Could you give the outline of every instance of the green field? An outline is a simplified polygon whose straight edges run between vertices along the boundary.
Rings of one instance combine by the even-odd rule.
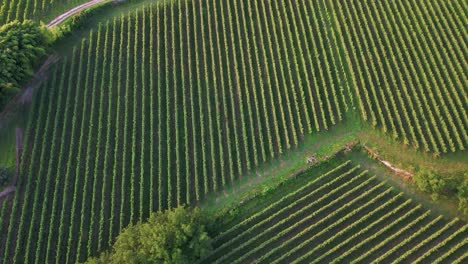
[[[129,224],[145,220],[151,212],[186,204],[204,206],[210,211],[222,210],[222,205],[236,203],[241,195],[270,180],[272,193],[249,201],[238,208],[238,215],[220,220],[213,254],[203,263],[278,263],[347,261],[353,259],[362,262],[399,260],[443,263],[457,259],[461,264],[466,258],[468,232],[465,220],[428,211],[427,206],[411,200],[408,195],[359,168],[359,163],[339,157],[301,173],[296,183],[278,183],[305,167],[305,160],[314,154],[323,162],[350,141],[365,140],[359,133],[378,136],[401,152],[406,145],[420,157],[461,157],[468,143],[467,89],[468,85],[467,4],[460,0],[397,1],[281,0],[196,0],[142,1],[132,0],[132,9],[98,24],[85,26],[79,35],[70,37],[71,48],[64,47],[62,59],[54,65],[34,96],[24,147],[20,177],[14,196],[0,205],[0,263],[76,263],[109,248],[118,234]],[[0,24],[16,19],[50,20],[50,16],[86,1],[0,0]],[[0,147],[8,145],[8,151],[0,153],[0,159],[13,163],[13,144],[0,141]],[[464,157],[456,173],[468,170]],[[254,177],[266,170],[265,180]]]
[[[317,168],[313,167],[265,194],[228,211],[227,216],[220,217],[214,244],[216,250],[201,263],[368,263],[372,262],[401,263],[461,263],[468,247],[466,240],[468,236],[467,223],[456,218],[451,220],[430,211],[411,199],[404,193],[377,178],[372,171],[363,170],[360,165],[346,159],[352,157],[355,153],[337,156]]]
[[[393,137],[422,150],[433,152],[437,154],[464,150],[468,140],[468,120],[466,102],[467,98],[466,89],[468,85],[466,56],[468,51],[464,38],[467,34],[466,28],[462,27],[460,21],[466,21],[466,12],[461,12],[462,1],[431,1],[399,1],[385,2],[363,1],[347,1],[342,4],[338,1],[330,6],[336,12],[333,16],[339,27],[340,36],[347,50],[347,60],[354,75],[353,82],[363,119],[369,121],[374,126],[380,126],[383,131],[391,133]]]
[[[6,238],[6,245],[16,242],[14,247],[6,246],[5,254],[17,261],[33,258],[48,261],[81,260],[107,246],[123,227],[148,215],[150,211],[172,207],[182,203],[192,204],[211,192],[220,190],[246,172],[296,146],[305,134],[326,129],[340,121],[345,110],[344,96],[333,83],[344,78],[340,72],[323,74],[320,69],[309,68],[305,62],[313,59],[298,52],[308,42],[299,38],[298,31],[289,30],[287,38],[283,32],[288,16],[276,16],[287,10],[292,13],[298,10],[279,5],[266,7],[260,3],[228,2],[200,3],[186,1],[175,4],[165,4],[132,13],[97,28],[72,54],[53,69],[50,77],[38,93],[28,140],[29,154],[24,171],[29,178],[22,181],[11,214],[22,222],[29,218],[35,219],[28,225],[20,225],[17,230],[10,229]],[[58,239],[49,242],[52,233],[59,233]],[[55,256],[40,256],[42,252],[55,252]],[[312,77],[317,86],[313,89],[308,82]],[[43,227],[37,234],[31,230]],[[21,254],[24,245],[28,254]],[[273,47],[272,38],[279,44]],[[39,184],[31,184],[35,177]],[[77,246],[77,253],[69,252]],[[321,56],[328,58],[324,50]],[[280,52],[282,57],[272,56]],[[234,16],[244,19],[233,20]]]

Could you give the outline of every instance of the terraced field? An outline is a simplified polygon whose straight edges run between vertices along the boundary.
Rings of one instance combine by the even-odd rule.
[[[226,217],[219,226],[218,234],[214,243],[215,249],[212,255],[200,263],[462,263],[466,258],[468,232],[466,223],[458,219],[449,220],[429,211],[400,192],[350,161],[335,162],[340,165],[333,167],[329,165],[329,170],[318,174],[316,168],[312,168],[298,176],[300,184],[294,183],[287,187],[280,187],[264,197],[254,199],[236,209],[233,213],[234,217]]]

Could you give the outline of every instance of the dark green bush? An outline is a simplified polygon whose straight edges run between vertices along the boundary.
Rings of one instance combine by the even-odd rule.
[[[455,179],[443,176],[432,171],[426,170],[421,170],[415,174],[414,177],[415,182],[419,189],[430,194],[433,200],[438,200],[441,195],[448,195],[454,192],[456,192],[457,182]]]
[[[208,220],[201,213],[199,209],[192,209],[180,207],[175,209],[154,213],[150,216],[147,222],[134,225],[127,228],[118,236],[113,248],[112,252],[103,253],[99,258],[91,259],[86,263],[104,263],[109,264],[120,263],[124,264],[141,263],[194,263],[211,252],[212,248],[211,243],[211,239],[205,229]]]
[[[0,186],[5,186],[8,182],[11,176],[11,172],[6,168],[4,167],[0,167]]]
[[[459,211],[465,214],[468,214],[468,172],[463,175],[453,175],[449,176],[445,175],[443,176],[432,171],[426,170],[421,170],[415,174],[414,177],[415,182],[419,189],[425,192],[430,194],[432,199],[436,201],[442,196],[454,198],[458,198],[459,204]]]
[[[0,108],[1,110],[8,99],[14,94],[19,91],[24,81],[31,77],[33,73],[33,68],[38,58],[46,54],[46,49],[52,40],[52,36],[46,28],[33,21],[27,20],[22,22],[16,21],[11,22],[0,27]]]

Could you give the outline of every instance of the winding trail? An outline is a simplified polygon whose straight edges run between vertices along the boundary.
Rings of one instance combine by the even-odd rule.
[[[102,2],[107,1],[105,0],[92,0],[88,2],[87,2],[69,10],[66,12],[60,15],[47,24],[47,28],[50,28],[55,26],[58,24],[59,24],[69,17],[87,8]]]
[[[15,110],[22,105],[32,102],[32,95],[34,94],[34,90],[38,88],[47,75],[49,68],[59,60],[59,56],[54,53],[49,55],[38,71],[34,75],[21,91],[14,97],[10,101],[0,113],[0,130],[7,124],[7,120],[14,115]],[[92,0],[73,8],[58,16],[45,26],[49,29],[59,24],[71,16],[83,10],[92,6],[108,0]],[[0,201],[6,198],[16,190],[15,183],[4,188],[2,192],[0,192]]]
[[[1,202],[4,198],[8,197],[8,195],[14,192],[16,188],[16,187],[11,185],[7,187],[0,193],[0,200]]]

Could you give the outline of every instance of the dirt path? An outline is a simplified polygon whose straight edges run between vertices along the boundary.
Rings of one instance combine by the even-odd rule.
[[[49,28],[53,27],[62,22],[69,17],[89,7],[102,2],[107,1],[105,0],[92,0],[90,1],[85,3],[74,8],[73,8],[66,12],[60,15],[47,24],[47,28]]]
[[[46,73],[47,73],[49,68],[59,60],[59,56],[56,54],[51,54],[46,60],[40,68],[35,74],[32,79],[24,89],[24,91],[20,97],[18,101],[22,104],[28,103],[32,101],[32,97],[34,89],[38,87],[41,82],[47,77]]]
[[[32,97],[34,93],[34,90],[38,88],[42,82],[46,79],[47,75],[46,74],[48,70],[53,64],[59,60],[58,54],[50,54],[47,58],[43,64],[40,68],[31,79],[23,88],[19,93],[14,96],[0,113],[0,129],[7,126],[9,120],[15,116],[16,110],[24,105],[29,103],[32,101]]]
[[[406,180],[412,179],[413,175],[413,174],[405,170],[398,168],[394,166],[389,162],[385,160],[384,160],[379,156],[377,152],[376,152],[370,148],[364,145],[363,147],[375,158],[383,164],[388,168],[393,171],[397,174],[401,176]]]
[[[1,202],[4,198],[8,197],[8,195],[14,192],[16,188],[15,186],[9,186],[5,188],[0,194],[0,200]]]

